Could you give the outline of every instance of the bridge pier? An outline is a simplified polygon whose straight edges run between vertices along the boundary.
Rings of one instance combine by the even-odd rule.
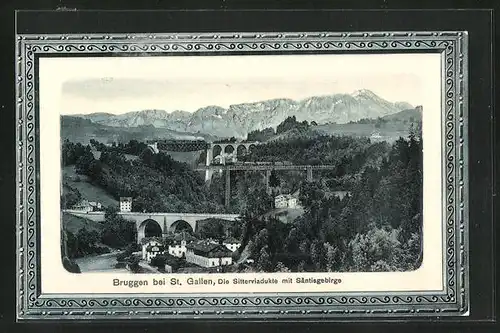
[[[226,176],[225,177],[225,206],[228,207],[229,207],[230,201],[230,171],[228,167],[225,171]]]
[[[270,192],[270,188],[269,181],[270,183],[271,170],[269,169],[267,169],[265,175],[265,181],[266,193],[270,194],[271,190]]]
[[[311,166],[307,166],[306,171],[307,169],[307,174],[306,178],[307,182],[312,182],[313,180],[312,168]]]
[[[210,166],[213,158],[213,148],[211,145],[207,148],[206,153],[206,165],[207,167]],[[212,178],[213,172],[214,171],[208,168],[207,168],[205,172],[205,182],[210,182]]]

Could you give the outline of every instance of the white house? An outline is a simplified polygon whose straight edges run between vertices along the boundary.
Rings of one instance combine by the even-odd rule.
[[[120,211],[123,212],[131,212],[132,206],[132,198],[130,197],[120,197]]]
[[[101,208],[103,208],[101,203],[100,202],[96,202],[92,201],[88,204],[92,207],[93,211],[98,211],[103,209]]]
[[[152,261],[150,260],[160,254],[165,254],[165,248],[163,244],[162,244],[158,241],[152,240],[142,245],[142,259],[147,261],[149,263]]]
[[[348,191],[335,191],[334,190],[333,195],[337,197],[341,200],[343,200],[345,197],[350,195],[351,193]]]
[[[181,258],[186,252],[186,241],[184,240],[182,241],[177,243],[177,242],[174,243],[169,245],[168,248],[168,253],[171,255]]]
[[[75,210],[83,212],[89,212],[93,210],[88,201],[86,200],[82,200],[72,207],[72,210]]]
[[[172,241],[168,246],[168,253],[172,255],[180,258],[186,255],[186,245],[196,240],[196,238],[186,232],[182,232],[180,233],[175,235],[173,240]]]
[[[208,268],[213,267],[224,266],[232,264],[232,259],[231,255],[232,253],[226,246],[207,241],[197,241],[199,242],[194,242],[186,246],[186,261],[195,264],[199,266]]]
[[[289,194],[281,194],[275,197],[275,208],[298,208],[299,204],[298,199]]]
[[[72,207],[72,210],[77,210],[83,212],[88,212],[102,210],[102,206],[100,202],[97,202],[85,200],[81,200],[79,203]]]

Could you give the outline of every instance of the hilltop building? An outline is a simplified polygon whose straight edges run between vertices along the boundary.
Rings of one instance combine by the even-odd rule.
[[[131,212],[132,208],[132,197],[120,197],[120,212]]]

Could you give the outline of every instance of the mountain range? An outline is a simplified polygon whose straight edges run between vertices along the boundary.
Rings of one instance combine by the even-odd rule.
[[[208,106],[201,108],[194,112],[179,111],[169,112],[162,110],[146,110],[130,112],[118,115],[107,113],[96,113],[72,116],[89,120],[93,123],[109,127],[134,128],[146,126],[173,131],[177,133],[193,133],[197,135],[207,135],[221,137],[228,137],[245,138],[248,132],[276,126],[289,116],[295,116],[298,121],[316,122],[318,124],[344,124],[366,118],[376,118],[398,113],[403,110],[414,109],[411,105],[405,102],[390,103],[369,90],[363,89],[350,94],[337,94],[322,96],[314,96],[298,101],[287,99],[274,99],[251,103],[236,104],[225,108],[217,106]]]

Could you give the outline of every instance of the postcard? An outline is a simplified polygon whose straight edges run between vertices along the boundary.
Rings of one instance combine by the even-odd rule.
[[[103,319],[130,318],[280,318],[301,317],[348,318],[368,316],[463,316],[468,314],[466,138],[467,98],[466,32],[302,33],[282,33],[141,35],[43,36],[18,35],[18,170],[19,318]]]

